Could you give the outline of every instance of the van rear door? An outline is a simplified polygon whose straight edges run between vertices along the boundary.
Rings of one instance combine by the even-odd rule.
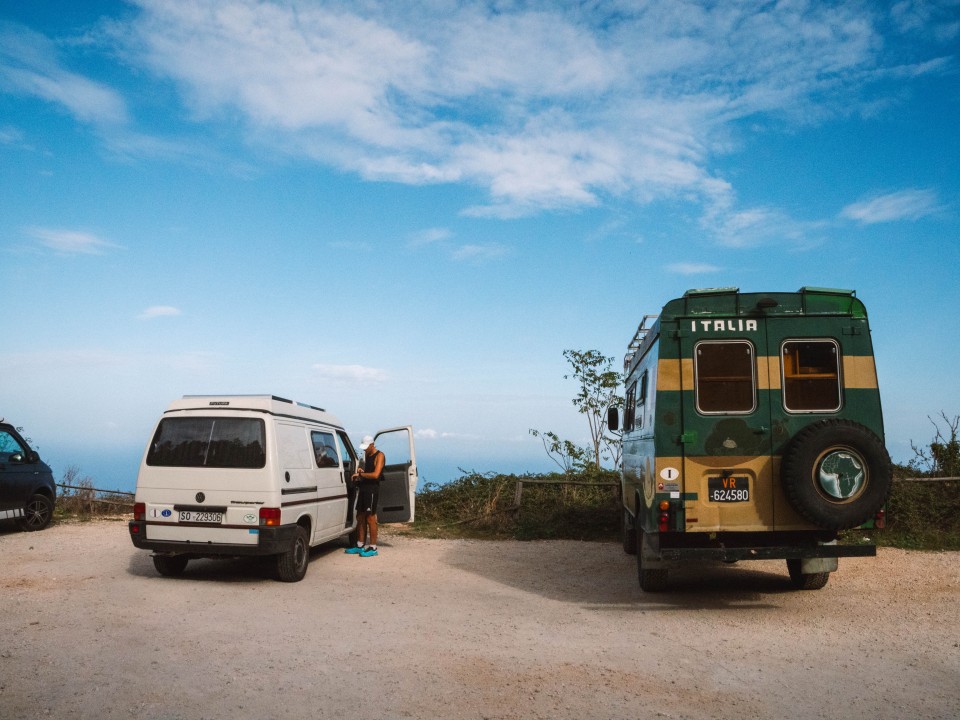
[[[413,521],[415,512],[415,492],[418,479],[412,426],[404,426],[378,431],[375,436],[375,442],[377,449],[384,453],[385,465],[381,484],[377,516],[379,521],[384,523]]]

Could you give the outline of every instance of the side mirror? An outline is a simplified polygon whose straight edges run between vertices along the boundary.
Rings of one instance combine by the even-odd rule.
[[[31,450],[28,454],[28,463],[36,463],[40,461],[40,457],[37,452]]]
[[[614,431],[619,430],[619,414],[617,409],[613,407],[608,408],[607,425],[609,430]]]

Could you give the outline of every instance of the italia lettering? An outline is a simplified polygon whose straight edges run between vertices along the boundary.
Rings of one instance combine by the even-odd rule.
[[[699,329],[705,332],[722,332],[726,331],[741,332],[746,332],[757,331],[757,320],[732,319],[728,320],[691,320],[691,330],[696,331]]]

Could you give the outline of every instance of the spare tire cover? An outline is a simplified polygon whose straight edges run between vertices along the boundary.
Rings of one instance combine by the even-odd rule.
[[[892,471],[890,458],[882,442],[871,430],[853,421],[829,418],[810,425],[797,433],[784,452],[781,465],[781,480],[788,500],[794,509],[807,520],[825,529],[836,530],[856,527],[873,518],[887,500],[892,485]]]

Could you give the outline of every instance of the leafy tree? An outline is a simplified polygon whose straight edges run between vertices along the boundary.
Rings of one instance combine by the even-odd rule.
[[[621,374],[612,369],[613,358],[594,350],[580,351],[567,349],[562,353],[572,369],[564,378],[576,380],[579,384],[578,392],[572,401],[579,412],[587,417],[591,440],[591,446],[581,446],[571,441],[561,439],[553,432],[530,429],[530,434],[541,439],[548,454],[565,472],[602,468],[602,461],[609,460],[618,466],[621,456],[620,433],[610,431],[607,425],[607,411],[609,407],[622,408],[624,403],[623,397],[618,394],[622,379]]]

